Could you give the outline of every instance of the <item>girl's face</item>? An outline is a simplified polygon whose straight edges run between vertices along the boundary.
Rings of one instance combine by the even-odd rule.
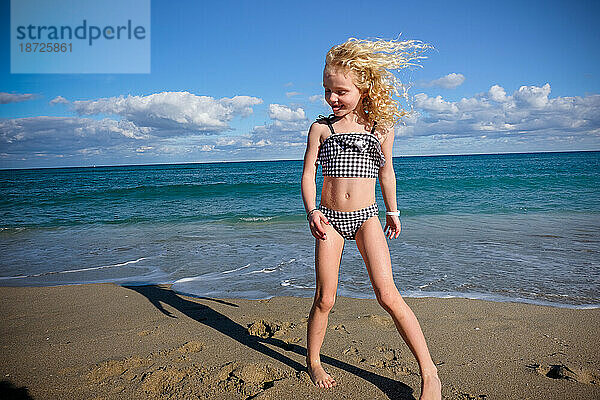
[[[362,112],[362,98],[364,97],[354,83],[352,79],[352,73],[339,68],[333,68],[326,66],[323,75],[323,84],[325,91],[325,101],[331,106],[334,116],[343,116],[354,111]]]

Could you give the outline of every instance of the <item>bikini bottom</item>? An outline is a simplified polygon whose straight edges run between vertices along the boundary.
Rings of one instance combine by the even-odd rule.
[[[326,217],[334,229],[347,240],[355,240],[356,233],[365,221],[370,218],[378,215],[378,208],[377,203],[373,203],[373,204],[365,208],[353,211],[348,211],[348,212],[332,210],[322,205],[319,205],[319,209]]]

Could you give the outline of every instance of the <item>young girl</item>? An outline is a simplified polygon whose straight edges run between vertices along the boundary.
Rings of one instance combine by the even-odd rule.
[[[386,239],[398,238],[401,228],[396,200],[396,182],[392,159],[394,125],[408,113],[399,108],[398,102],[392,99],[393,94],[406,97],[404,88],[389,70],[400,69],[412,65],[420,58],[419,54],[430,46],[417,41],[360,40],[351,38],[343,44],[335,46],[327,52],[323,78],[326,100],[334,113],[328,117],[321,117],[311,125],[305,154],[301,188],[311,232],[316,239],[315,249],[316,291],[308,322],[307,337],[307,370],[314,384],[323,388],[329,388],[336,385],[335,379],[326,372],[320,362],[320,349],[324,339],[329,313],[335,302],[340,261],[345,239],[354,240],[364,261],[379,304],[390,314],[400,334],[418,361],[421,377],[421,399],[441,399],[441,384],[418,321],[399,293],[393,280],[390,255]],[[375,195],[375,187],[378,176],[386,208],[386,225],[382,231]],[[320,205],[316,207],[316,172],[321,163],[324,177]]]

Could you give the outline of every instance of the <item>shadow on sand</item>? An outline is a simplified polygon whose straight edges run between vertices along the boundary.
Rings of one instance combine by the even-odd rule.
[[[28,389],[25,387],[17,387],[10,381],[5,379],[5,380],[0,381],[0,399],[7,400],[33,400],[33,399],[28,392]]]
[[[214,310],[208,306],[184,299],[168,288],[152,285],[147,286],[123,286],[143,295],[159,310],[164,314],[172,318],[177,318],[161,305],[167,304],[189,317],[226,335],[240,343],[287,365],[297,372],[306,371],[306,366],[286,356],[281,352],[290,351],[306,358],[306,348],[293,344],[289,344],[279,339],[273,338],[263,338],[249,334],[247,328],[233,321],[225,315]],[[321,362],[346,371],[371,383],[380,389],[389,399],[415,400],[412,389],[404,383],[378,375],[334,358],[322,355]],[[240,306],[221,300],[203,297],[197,298],[217,302],[234,307]],[[264,343],[278,347],[281,351],[275,351]]]

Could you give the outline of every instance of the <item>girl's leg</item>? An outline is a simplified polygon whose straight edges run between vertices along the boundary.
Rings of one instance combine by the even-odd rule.
[[[338,280],[338,274],[344,242],[343,237],[330,226],[326,226],[327,240],[316,239],[315,254],[316,287],[314,301],[309,315],[307,331],[307,368],[310,376],[315,385],[325,388],[335,386],[335,381],[323,368],[320,361],[320,351],[326,331],[329,313],[335,302]]]
[[[376,216],[366,221],[356,234],[356,240],[357,246],[365,262],[378,302],[391,316],[397,329],[415,357],[419,365],[422,381],[421,399],[441,399],[441,384],[437,375],[437,369],[432,360],[423,334],[418,321],[412,311],[402,298],[395,285],[392,274],[390,254],[385,235],[382,229],[380,221]]]

